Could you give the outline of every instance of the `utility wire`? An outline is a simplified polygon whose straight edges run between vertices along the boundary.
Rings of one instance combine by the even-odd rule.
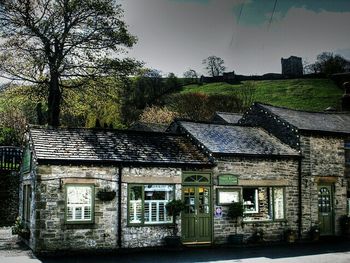
[[[271,16],[269,22],[267,31],[268,30],[269,31],[271,26],[274,14],[276,9],[277,3],[278,0],[275,0]]]
[[[238,25],[239,27],[241,17],[243,12],[245,1],[243,1],[241,5],[240,11],[238,16],[237,23],[237,32],[238,30]],[[233,29],[232,36],[230,43],[230,46],[234,45],[233,44],[233,42],[235,38],[235,33]],[[237,33],[236,36],[238,35]]]

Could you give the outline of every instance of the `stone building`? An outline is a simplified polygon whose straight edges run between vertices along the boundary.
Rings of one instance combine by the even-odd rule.
[[[210,170],[212,166],[210,160],[183,136],[163,133],[153,133],[129,131],[74,129],[53,129],[31,128],[29,132],[29,143],[25,153],[25,161],[22,167],[22,175],[20,213],[29,233],[26,237],[28,245],[36,252],[42,252],[101,249],[110,250],[121,248],[162,246],[162,237],[170,235],[172,219],[166,215],[165,205],[170,199],[181,198],[181,189],[182,175],[185,171]]]
[[[282,74],[283,75],[291,77],[299,77],[303,75],[303,71],[302,58],[300,57],[295,56],[291,56],[287,59],[281,58]]]
[[[339,113],[317,113],[297,111],[256,103],[241,118],[238,124],[231,124],[230,120],[237,122],[236,118],[220,118],[220,123],[206,123],[177,120],[170,125],[166,133],[108,130],[31,128],[22,170],[20,211],[29,233],[27,242],[35,252],[45,252],[64,250],[88,250],[151,247],[164,245],[164,237],[171,234],[172,218],[167,215],[165,206],[171,199],[181,199],[187,204],[178,222],[179,232],[183,243],[193,245],[226,243],[231,234],[242,235],[244,242],[251,242],[258,234],[263,241],[282,241],[286,229],[295,231],[300,239],[309,238],[310,230],[318,223],[322,235],[340,235],[339,218],[348,213],[350,149],[350,115]],[[228,205],[233,202],[242,202],[244,210],[243,219],[237,225],[227,215]]]
[[[257,126],[263,128],[294,149],[300,152],[302,158],[299,164],[299,193],[301,201],[299,211],[300,216],[299,221],[300,233],[304,239],[315,225],[319,225],[321,235],[340,235],[340,229],[339,218],[345,215],[349,216],[350,195],[349,191],[350,181],[350,113],[330,113],[310,112],[293,110],[285,108],[255,103],[243,116],[239,123],[242,125]]]

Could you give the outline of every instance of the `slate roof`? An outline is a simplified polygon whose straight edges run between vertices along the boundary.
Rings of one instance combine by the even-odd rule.
[[[335,113],[331,112],[313,112],[294,110],[285,108],[262,104],[257,104],[272,113],[276,115],[280,118],[301,130],[312,131],[317,131],[337,133],[343,133],[350,134],[350,113],[340,112]]]
[[[77,162],[130,163],[141,163],[164,164],[168,165],[175,164],[204,165],[209,164],[208,158],[201,152],[188,140],[184,136],[171,134],[161,133],[112,130],[78,129],[56,129],[30,128],[30,136],[35,156],[38,161],[49,163],[54,161]]]
[[[215,122],[226,123],[233,124],[237,124],[240,119],[242,118],[242,114],[238,113],[222,112],[215,112],[214,116],[212,117],[212,121]]]
[[[267,133],[263,129],[256,127],[251,127],[232,125],[228,125],[179,121],[178,125],[184,129],[196,140],[211,152],[211,153],[219,155],[260,155],[269,156],[273,155],[278,156],[299,156],[298,152]]]

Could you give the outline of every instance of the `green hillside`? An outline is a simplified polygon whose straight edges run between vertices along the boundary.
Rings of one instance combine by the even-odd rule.
[[[254,101],[257,101],[270,104],[276,106],[282,106],[294,109],[317,111],[321,111],[330,106],[340,109],[342,90],[337,87],[330,79],[293,79],[291,80],[275,80],[253,81],[253,93]],[[243,89],[248,82],[242,82],[242,84],[234,85],[223,83],[213,83],[201,85],[190,85],[184,86],[180,92],[183,93],[191,93],[196,92],[208,94],[234,94]]]

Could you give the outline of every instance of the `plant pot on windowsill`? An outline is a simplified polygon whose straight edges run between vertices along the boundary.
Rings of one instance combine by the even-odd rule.
[[[102,201],[110,201],[114,199],[116,195],[116,192],[114,191],[100,191],[97,193],[97,197]]]

